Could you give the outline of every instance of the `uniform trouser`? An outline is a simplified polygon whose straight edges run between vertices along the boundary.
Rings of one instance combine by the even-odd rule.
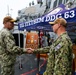
[[[14,75],[14,65],[2,65],[1,63],[1,75]]]

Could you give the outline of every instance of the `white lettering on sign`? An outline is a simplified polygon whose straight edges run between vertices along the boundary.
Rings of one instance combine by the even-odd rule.
[[[24,27],[24,23],[21,23],[19,24],[21,29],[22,28]]]
[[[64,13],[64,17],[65,19],[69,18],[73,18],[75,15],[75,11],[73,9],[72,11],[66,12]]]
[[[37,19],[26,22],[22,23],[19,24],[20,28],[21,28],[33,25],[38,23],[45,22],[53,21],[57,18],[61,18],[62,17],[66,19],[75,17],[75,10],[71,10],[69,11],[65,11],[67,12],[57,14],[49,15],[48,14],[42,17],[38,18]]]
[[[57,18],[61,18],[62,17],[66,19],[71,18],[73,18],[75,15],[75,11],[73,10],[69,11],[64,13],[65,14],[59,13],[61,14],[52,15],[46,16],[46,18],[45,22],[52,21],[53,21]]]

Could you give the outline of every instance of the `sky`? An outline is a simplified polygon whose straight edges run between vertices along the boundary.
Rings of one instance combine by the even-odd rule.
[[[29,2],[35,1],[33,2],[36,4],[38,3],[36,1],[38,0],[0,0],[0,31],[3,27],[3,18],[8,15],[8,12],[12,17],[12,18],[16,19],[17,16],[18,18],[18,10],[20,10],[24,8],[29,7]]]

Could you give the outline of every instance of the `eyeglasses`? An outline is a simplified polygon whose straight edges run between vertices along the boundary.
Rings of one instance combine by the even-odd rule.
[[[51,24],[51,26],[54,26],[56,24]]]
[[[53,26],[59,23],[54,23],[56,24],[51,24],[51,26]]]
[[[13,22],[9,22],[13,24],[15,23]]]

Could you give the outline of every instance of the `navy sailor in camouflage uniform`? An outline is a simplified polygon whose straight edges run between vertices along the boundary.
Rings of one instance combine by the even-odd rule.
[[[18,48],[20,47],[16,46],[14,37],[13,36],[10,31],[12,28],[13,30],[15,20],[9,16],[6,16],[3,20],[4,27],[3,28],[0,32],[0,56],[1,60],[0,58],[1,64],[1,75],[14,75],[14,66],[16,59],[16,55],[18,54],[22,54],[26,53],[26,48],[25,50],[22,48]]]
[[[54,32],[58,35],[58,37],[53,43],[53,44],[47,47],[36,49],[38,50],[30,49],[31,50],[27,52],[29,53],[49,53],[47,64],[46,70],[43,75],[72,75],[72,59],[73,61],[72,56],[72,44],[71,40],[68,35],[66,31],[67,22],[66,21],[64,18],[58,18],[53,22],[49,22],[49,25],[50,23],[52,27]]]

